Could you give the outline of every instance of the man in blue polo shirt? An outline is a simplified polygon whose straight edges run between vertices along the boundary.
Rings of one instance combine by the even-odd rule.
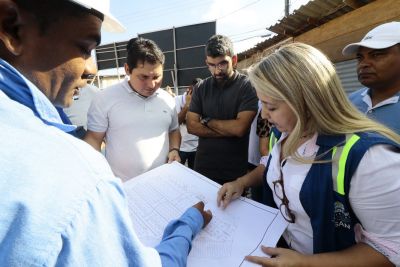
[[[376,120],[400,134],[400,120],[398,116],[400,113],[400,101],[399,103],[400,92],[400,22],[389,22],[376,27],[366,34],[360,42],[347,45],[343,50],[343,55],[350,55],[355,54],[358,61],[357,66],[358,79],[365,87],[351,94],[349,98],[357,108],[371,118]]]

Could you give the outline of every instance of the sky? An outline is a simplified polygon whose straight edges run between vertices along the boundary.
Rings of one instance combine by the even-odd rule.
[[[139,34],[206,22],[212,21],[216,21],[217,33],[230,37],[234,44],[235,53],[239,53],[251,48],[256,44],[270,37],[261,37],[271,34],[266,28],[273,25],[284,17],[284,0],[170,0],[166,1],[154,0],[111,0],[111,12],[128,30],[124,33],[114,33],[102,32],[102,44],[107,44],[115,42],[125,41],[137,36]],[[290,12],[307,3],[309,0],[291,0]]]

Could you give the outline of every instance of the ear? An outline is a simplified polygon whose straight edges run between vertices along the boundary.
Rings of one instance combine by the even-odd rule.
[[[238,60],[237,55],[233,55],[235,56],[232,56],[232,66],[235,67],[236,67],[237,63]]]
[[[125,62],[124,67],[126,75],[128,75],[128,77],[131,73],[131,71],[128,64],[126,63]]]
[[[21,11],[18,7],[13,1],[9,0],[0,0],[0,39],[7,53],[17,56],[21,54],[22,50],[20,39],[21,15],[22,17]]]

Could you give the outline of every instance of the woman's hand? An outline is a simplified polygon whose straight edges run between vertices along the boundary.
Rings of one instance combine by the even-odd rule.
[[[266,257],[252,256],[246,256],[245,258],[246,260],[260,265],[264,267],[297,267],[304,266],[303,263],[306,256],[295,251],[290,249],[278,248],[266,247],[262,246],[262,251],[267,254],[271,256],[271,258]]]
[[[240,178],[239,178],[232,182],[226,183],[222,186],[218,192],[217,197],[217,205],[218,207],[222,205],[222,208],[226,208],[229,203],[233,200],[239,198],[243,193],[245,187],[242,183]]]

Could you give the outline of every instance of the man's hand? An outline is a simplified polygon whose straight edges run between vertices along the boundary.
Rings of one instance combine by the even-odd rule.
[[[185,105],[188,109],[189,108],[192,96],[192,91],[193,93],[192,89],[187,89],[185,97]]]
[[[212,214],[210,210],[205,211],[204,208],[204,203],[205,202],[201,201],[199,202],[193,206],[194,208],[198,209],[202,216],[204,221],[203,228],[205,228],[211,220],[212,218]]]
[[[266,247],[262,246],[262,251],[266,254],[271,255],[271,258],[266,257],[250,256],[245,257],[246,260],[260,265],[266,267],[287,267],[304,266],[308,265],[303,265],[305,258],[305,256],[295,251],[288,249],[280,248],[276,248]]]
[[[238,179],[234,180],[236,181],[225,183],[219,190],[217,196],[217,204],[218,208],[222,203],[222,208],[225,209],[230,202],[235,199],[239,198],[243,193],[244,189],[244,185],[241,182],[239,177]]]

